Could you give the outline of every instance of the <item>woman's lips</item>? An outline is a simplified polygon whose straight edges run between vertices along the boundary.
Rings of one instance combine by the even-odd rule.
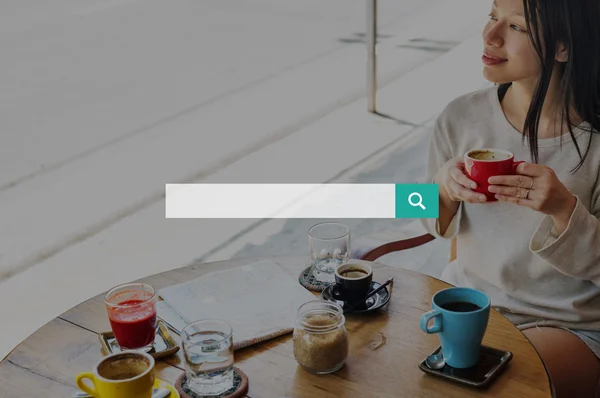
[[[489,54],[484,53],[482,56],[482,60],[485,65],[487,65],[491,66],[501,64],[507,61],[507,59],[504,59],[489,55]]]

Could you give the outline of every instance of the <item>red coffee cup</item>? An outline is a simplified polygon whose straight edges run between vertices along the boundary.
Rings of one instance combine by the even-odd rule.
[[[511,175],[515,174],[516,167],[524,161],[514,161],[514,156],[511,152],[504,150],[492,148],[484,148],[482,149],[475,149],[467,152],[464,156],[465,169],[468,177],[477,183],[477,187],[474,191],[486,195],[488,201],[492,202],[497,200],[494,193],[488,191],[489,186],[488,179],[493,176],[507,175]]]

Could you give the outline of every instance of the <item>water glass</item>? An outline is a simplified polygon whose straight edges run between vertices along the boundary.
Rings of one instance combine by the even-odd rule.
[[[191,323],[182,330],[181,337],[185,361],[185,369],[189,387],[199,395],[220,395],[233,387],[234,375],[233,371],[234,357],[232,331],[231,325],[223,321],[214,319],[208,319]]]
[[[334,222],[325,222],[314,225],[310,228],[308,233],[309,237],[309,244],[311,256],[311,264],[313,268],[313,273],[316,279],[322,282],[334,283],[335,279],[334,274],[336,268],[340,265],[348,261],[350,257],[350,228],[343,224]]]

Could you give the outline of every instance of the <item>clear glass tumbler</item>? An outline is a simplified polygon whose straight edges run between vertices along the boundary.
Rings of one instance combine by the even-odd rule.
[[[138,350],[146,352],[150,351],[153,347],[156,334],[157,324],[157,307],[156,309],[157,298],[155,290],[152,286],[141,283],[129,283],[114,287],[105,295],[105,303],[112,330],[119,345],[122,350]]]
[[[219,395],[232,388],[234,377],[233,370],[234,358],[232,328],[228,323],[215,319],[208,319],[191,323],[182,330],[181,337],[185,361],[185,369],[189,387],[195,392],[201,395]]]
[[[338,266],[348,261],[350,257],[350,228],[343,224],[334,222],[325,222],[314,225],[310,228],[308,233],[311,258],[311,264],[313,268],[313,274],[317,280],[331,283],[335,282],[334,272]]]

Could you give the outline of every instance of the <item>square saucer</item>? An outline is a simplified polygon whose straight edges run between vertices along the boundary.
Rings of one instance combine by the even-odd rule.
[[[173,355],[178,352],[180,348],[176,341],[172,337],[171,332],[177,334],[179,333],[177,331],[169,327],[166,323],[159,319],[157,322],[157,331],[153,347],[153,348],[147,353],[156,359],[167,357]],[[103,355],[106,355],[122,351],[112,331],[100,333],[98,335],[102,348]]]

